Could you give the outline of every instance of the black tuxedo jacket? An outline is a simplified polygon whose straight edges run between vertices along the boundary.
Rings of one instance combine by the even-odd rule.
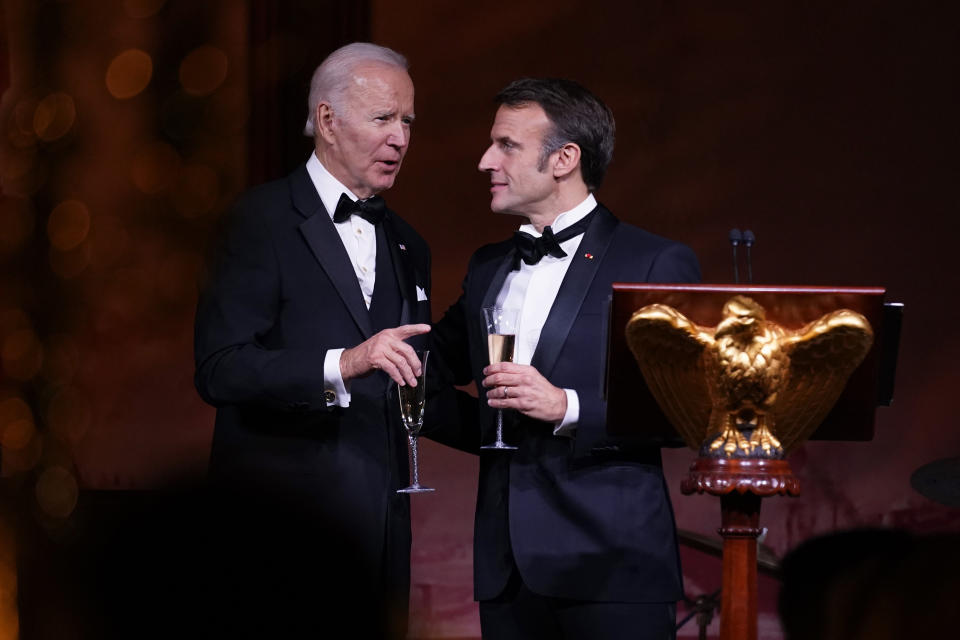
[[[410,537],[408,498],[394,491],[407,484],[406,435],[399,421],[395,387],[381,371],[352,382],[349,408],[328,407],[324,398],[323,363],[327,349],[353,347],[375,334],[377,327],[372,312],[386,286],[392,284],[398,315],[385,320],[386,326],[431,322],[429,302],[417,300],[417,285],[430,295],[430,257],[427,245],[415,231],[392,211],[378,227],[377,275],[372,308],[368,312],[346,250],[303,165],[286,178],[257,187],[243,197],[228,218],[222,242],[198,306],[195,329],[196,388],[204,399],[218,408],[208,473],[217,485],[235,484],[284,496],[342,528],[378,572],[385,572],[398,588],[407,589]]]
[[[527,587],[541,595],[595,601],[648,602],[676,601],[683,594],[672,509],[662,473],[659,448],[610,441],[606,434],[605,405],[602,398],[605,361],[605,311],[613,282],[698,282],[700,269],[691,249],[618,221],[607,209],[601,206],[584,235],[546,320],[532,363],[554,386],[576,390],[581,407],[574,438],[553,436],[553,426],[523,417],[505,431],[505,440],[520,447],[512,453],[485,452],[481,454],[474,548],[475,597],[479,600],[493,599],[502,591],[511,572],[511,553]],[[461,296],[432,331],[434,361],[459,385],[475,380],[480,393],[480,422],[483,442],[493,441],[494,414],[483,400],[482,369],[488,361],[481,307],[494,305],[514,257],[513,243],[507,241],[483,247],[472,256]],[[479,437],[474,429],[473,447]]]

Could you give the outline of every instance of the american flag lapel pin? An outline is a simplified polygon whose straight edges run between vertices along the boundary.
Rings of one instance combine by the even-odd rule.
[[[584,257],[589,260],[593,260],[594,258],[594,257],[592,253],[587,252],[587,253],[584,254]]]

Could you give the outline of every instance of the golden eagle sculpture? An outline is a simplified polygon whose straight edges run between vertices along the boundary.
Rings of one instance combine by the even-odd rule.
[[[638,309],[625,327],[627,342],[649,387],[666,416],[691,448],[698,449],[703,456],[781,458],[793,447],[803,442],[820,424],[837,401],[850,375],[865,357],[874,339],[868,320],[851,310],[839,310],[825,315],[794,332],[767,320],[764,309],[749,297],[738,295],[725,302],[722,321],[714,328],[699,326],[668,305],[654,304]]]

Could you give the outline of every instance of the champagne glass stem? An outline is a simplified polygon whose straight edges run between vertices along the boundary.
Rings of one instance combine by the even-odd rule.
[[[412,487],[419,487],[419,474],[418,453],[417,436],[412,434],[408,434],[409,442],[412,455],[412,470],[413,478]]]
[[[502,409],[497,409],[497,419],[496,444],[503,444],[503,416]]]

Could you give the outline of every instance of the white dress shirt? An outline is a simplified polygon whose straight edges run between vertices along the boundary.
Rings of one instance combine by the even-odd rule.
[[[497,299],[497,305],[503,308],[520,309],[520,313],[514,363],[529,365],[539,342],[540,335],[566,273],[584,235],[580,234],[560,244],[561,248],[567,255],[559,259],[547,254],[537,264],[529,265],[521,261],[520,270],[509,272]],[[551,226],[554,233],[558,233],[582,219],[598,205],[591,193],[585,200],[572,209],[558,215]],[[579,418],[579,400],[576,391],[564,388],[567,399],[567,410],[561,422],[554,429],[554,435],[572,435]],[[525,224],[518,229],[535,237],[542,235],[532,224]]]
[[[349,257],[360,286],[364,302],[369,310],[372,299],[376,275],[376,229],[373,224],[359,216],[353,215],[346,221],[334,224]],[[332,175],[321,163],[313,152],[305,165],[311,179],[328,214],[332,220],[341,195],[345,194],[352,200],[357,201],[357,196]],[[324,360],[324,388],[334,392],[335,400],[327,405],[349,406],[350,396],[349,386],[342,378],[339,363],[344,347],[327,350]]]

